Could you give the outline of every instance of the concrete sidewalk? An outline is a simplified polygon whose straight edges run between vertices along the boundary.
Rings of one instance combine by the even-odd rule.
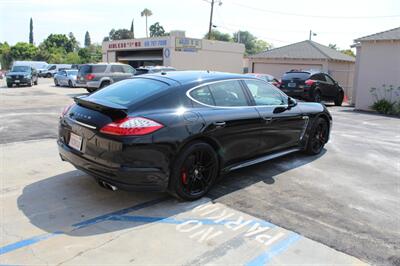
[[[55,140],[43,140],[13,143],[1,145],[1,217],[0,264],[50,264],[65,265],[92,264],[139,264],[200,265],[209,264],[234,265],[255,265],[320,264],[362,265],[362,261],[280,227],[228,207],[223,204],[210,202],[207,198],[194,202],[179,202],[163,193],[131,193],[122,191],[112,192],[98,187],[92,179],[81,172],[73,169],[68,163],[61,162],[58,156]]]

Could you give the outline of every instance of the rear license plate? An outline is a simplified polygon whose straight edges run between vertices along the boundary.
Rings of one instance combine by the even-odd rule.
[[[70,137],[69,143],[68,145],[73,148],[79,151],[81,150],[82,144],[82,137],[71,132]]]
[[[290,82],[292,83],[288,83],[288,87],[292,88],[295,87],[296,87],[296,83]]]
[[[19,83],[21,81],[19,80],[14,80],[15,83]]]

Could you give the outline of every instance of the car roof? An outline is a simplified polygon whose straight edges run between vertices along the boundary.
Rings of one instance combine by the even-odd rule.
[[[246,78],[244,79],[253,78],[248,75],[231,73],[220,72],[206,71],[173,71],[171,72],[163,72],[151,74],[147,74],[146,76],[162,80],[169,79],[184,85],[196,82],[200,83],[204,83],[214,81],[228,79],[239,79]]]

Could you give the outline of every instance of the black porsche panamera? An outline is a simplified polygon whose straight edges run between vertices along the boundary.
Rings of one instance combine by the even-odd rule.
[[[113,84],[90,95],[76,98],[74,104],[66,107],[60,119],[58,143],[61,158],[94,177],[103,186],[114,189],[167,191],[177,197],[186,200],[195,200],[206,194],[219,176],[227,172],[291,153],[301,151],[314,155],[319,153],[329,138],[332,118],[326,107],[318,103],[298,103],[270,84],[261,80],[244,75],[203,71],[178,71],[140,76]]]

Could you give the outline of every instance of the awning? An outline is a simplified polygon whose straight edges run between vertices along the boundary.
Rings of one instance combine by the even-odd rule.
[[[120,56],[118,57],[118,61],[162,61],[163,59],[163,57],[162,56],[148,55],[138,55],[136,56]]]

